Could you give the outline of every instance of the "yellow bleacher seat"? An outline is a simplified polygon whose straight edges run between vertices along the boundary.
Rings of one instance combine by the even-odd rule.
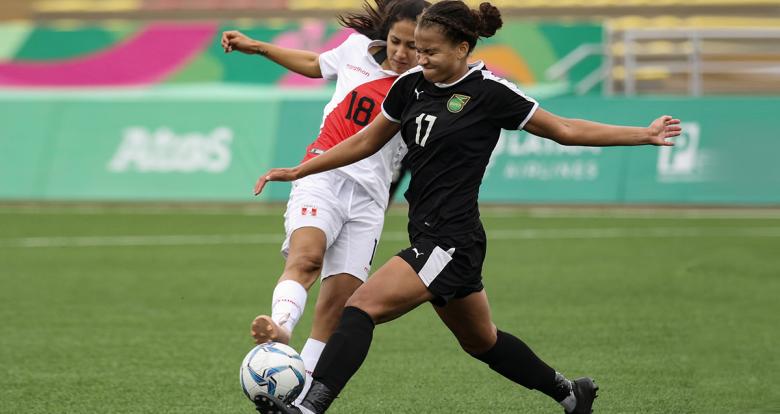
[[[138,10],[141,4],[140,0],[40,0],[32,3],[32,9],[37,12],[46,13],[69,12],[125,12]]]

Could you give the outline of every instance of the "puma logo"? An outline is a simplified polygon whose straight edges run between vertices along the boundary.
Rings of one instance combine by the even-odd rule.
[[[418,91],[415,87],[414,93],[415,91],[416,97],[417,101],[418,100],[420,99],[420,95],[425,92],[423,91]]]
[[[414,248],[412,249],[413,251],[416,255],[415,259],[424,254],[425,253],[422,253],[418,252],[417,248]]]

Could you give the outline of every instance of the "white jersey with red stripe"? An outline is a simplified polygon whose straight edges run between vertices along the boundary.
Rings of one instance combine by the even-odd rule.
[[[382,41],[373,41],[361,34],[354,34],[336,48],[319,55],[319,63],[323,77],[330,80],[337,80],[334,94],[330,102],[325,106],[323,119],[317,139],[308,146],[304,162],[322,153],[355,134],[372,121],[381,111],[383,99],[398,76],[395,72],[382,69],[368,50],[376,46],[386,47],[386,43]],[[381,150],[369,157],[350,165],[339,168],[335,172],[346,175],[364,188],[378,204],[384,208],[388,205],[389,189],[393,171],[406,153],[406,146],[398,133]]]

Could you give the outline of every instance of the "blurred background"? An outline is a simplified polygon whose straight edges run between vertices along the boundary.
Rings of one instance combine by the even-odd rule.
[[[289,47],[325,52],[340,43],[350,32],[334,23],[336,14],[359,9],[359,1],[276,0],[2,0],[0,12],[0,200],[67,201],[249,201],[255,178],[269,167],[297,164],[307,143],[314,139],[333,85],[291,74],[261,57],[223,53],[218,43],[222,30],[239,29],[249,36]],[[664,113],[683,119],[684,133],[675,147],[643,150],[565,148],[520,131],[505,132],[494,154],[482,193],[483,202],[514,203],[758,205],[780,203],[780,137],[774,121],[780,110],[780,0],[496,0],[507,21],[495,37],[483,41],[472,57],[484,60],[491,70],[513,81],[547,109],[568,117],[580,117],[614,123],[644,125]],[[262,196],[263,201],[285,201],[289,187],[279,183]]]

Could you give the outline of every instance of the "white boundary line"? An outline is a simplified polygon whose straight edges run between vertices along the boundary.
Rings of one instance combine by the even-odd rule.
[[[0,215],[8,214],[31,215],[111,215],[115,214],[126,215],[211,215],[244,216],[274,216],[283,217],[284,208],[271,206],[221,207],[155,206],[136,206],[116,207],[95,205],[97,206],[51,206],[0,206]]]
[[[534,218],[584,218],[607,219],[623,218],[638,219],[676,219],[680,220],[719,219],[780,219],[780,210],[774,209],[727,209],[719,208],[715,209],[639,208],[628,208],[624,209],[618,208],[593,209],[583,208],[561,209],[553,208],[530,208],[527,216]]]
[[[780,238],[780,227],[732,227],[710,228],[680,227],[654,227],[650,228],[603,228],[557,229],[497,230],[488,232],[488,240],[543,240],[566,239],[609,239],[632,238],[688,238],[709,237],[744,238]],[[283,239],[282,234],[234,234],[230,235],[153,235],[131,236],[83,236],[61,237],[33,237],[0,239],[0,247],[32,248],[49,247],[129,247],[207,245],[263,244],[280,245]],[[382,240],[400,242],[409,240],[407,234],[402,232],[388,232],[383,235]]]
[[[513,206],[494,206],[486,205],[481,210],[481,216],[487,218],[526,217],[542,219],[580,219],[584,218],[601,219],[627,218],[664,220],[668,219],[683,220],[716,219],[780,219],[780,208],[731,208],[641,207],[549,207]],[[18,214],[23,215],[108,215],[113,214],[136,215],[209,215],[282,217],[285,208],[281,205],[211,206],[198,206],[176,205],[164,206],[148,205],[126,206],[79,205],[69,206],[25,205],[0,205],[0,215]],[[388,211],[388,216],[397,217],[407,216],[406,205],[398,204]]]

